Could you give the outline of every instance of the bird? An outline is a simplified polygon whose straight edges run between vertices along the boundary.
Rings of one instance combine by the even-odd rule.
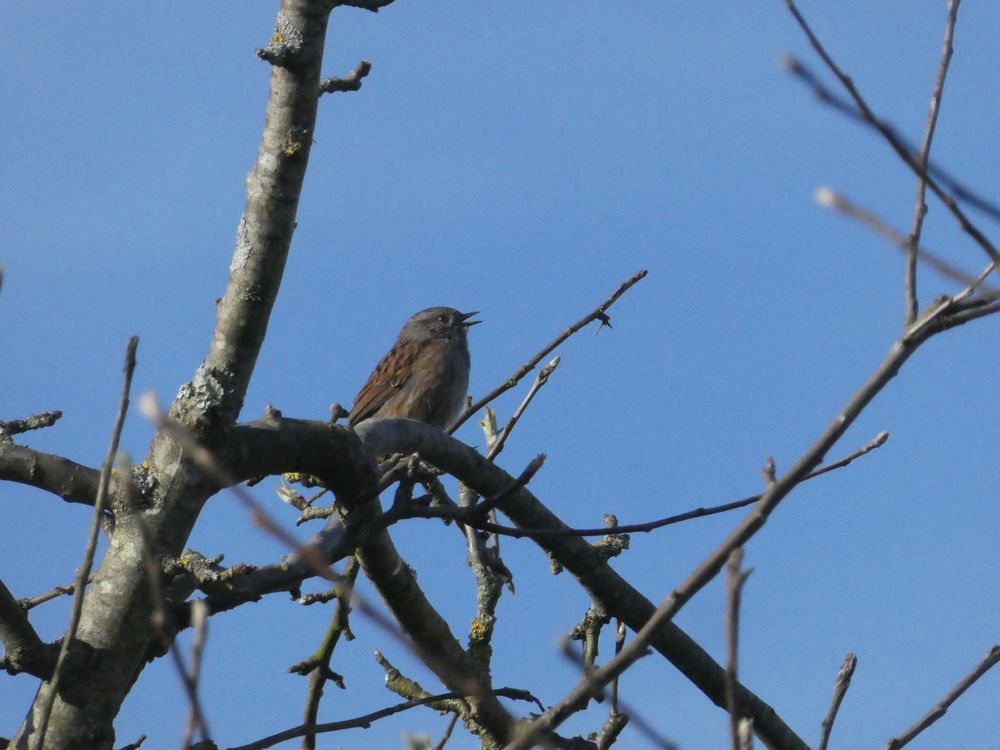
[[[355,398],[348,416],[348,424],[352,427],[371,417],[404,417],[424,422],[444,430],[458,416],[466,399],[471,362],[467,339],[468,328],[481,322],[468,320],[479,311],[463,313],[452,307],[430,307],[411,316],[403,326],[395,343],[377,365]]]

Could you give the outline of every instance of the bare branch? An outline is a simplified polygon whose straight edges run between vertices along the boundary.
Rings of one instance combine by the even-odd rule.
[[[132,336],[126,349],[123,383],[111,439],[107,454],[102,465],[94,506],[91,525],[82,563],[79,569],[76,581],[70,620],[64,635],[54,671],[48,683],[48,690],[41,693],[39,697],[41,701],[35,745],[39,750],[43,747],[48,724],[69,651],[74,641],[79,623],[87,583],[92,569],[103,512],[108,496],[111,475],[129,403],[129,395],[136,362],[137,336]]]
[[[344,6],[353,7],[370,11],[376,13],[381,9],[391,4],[395,0],[337,0],[333,3],[334,7]]]
[[[352,719],[318,724],[312,727],[302,725],[274,734],[251,743],[230,748],[230,750],[264,750],[282,742],[304,736],[310,731],[317,733],[325,733],[357,728],[369,728],[375,721],[419,706],[430,705],[444,701],[460,699],[468,697],[465,693],[448,692],[417,699],[412,699]],[[492,695],[515,700],[524,700],[537,702],[536,698],[526,691],[513,688],[502,688],[492,691]]]
[[[841,194],[828,187],[822,187],[816,190],[815,199],[822,206],[838,212],[861,223],[884,238],[895,247],[905,253],[909,243],[909,238],[895,229],[873,212],[854,203]],[[941,276],[965,285],[973,283],[975,277],[958,268],[921,245],[918,249],[918,259]],[[987,289],[997,290],[987,285]]]
[[[861,124],[869,124],[850,101],[833,92],[800,60],[790,55],[785,55],[781,61],[782,66],[790,73],[810,88],[818,99],[840,113]],[[928,168],[929,173],[959,200],[995,220],[1000,221],[1000,208],[990,200],[967,187],[940,165],[930,162]],[[882,121],[892,131],[899,142],[912,154],[917,153],[917,147],[903,136],[891,125]]]
[[[45,453],[12,443],[0,441],[0,479],[12,481],[31,486],[53,493],[68,502],[92,506],[96,497],[100,472],[94,469],[55,455]]]
[[[926,184],[922,175],[927,173],[930,150],[935,130],[942,97],[945,79],[953,51],[952,42],[958,7],[960,0],[949,0],[948,6],[949,10],[942,53],[936,77],[923,141],[916,160],[922,174],[917,177],[916,193],[912,228],[907,245],[907,258],[905,278],[905,290],[906,302],[905,325],[911,324],[916,317],[918,309],[916,282],[917,256],[923,222],[927,212],[927,206],[925,200]]]
[[[990,649],[980,663],[924,716],[913,725],[897,737],[890,740],[885,746],[885,750],[898,750],[907,744],[922,732],[942,717],[956,700],[988,671],[1000,661],[1000,643]]]
[[[671,620],[689,600],[717,575],[733,550],[746,544],[765,524],[770,515],[787,495],[810,473],[874,398],[895,376],[903,365],[920,345],[942,328],[934,325],[921,325],[907,330],[901,339],[894,344],[883,361],[814,443],[810,446],[789,471],[775,481],[754,508],[717,549],[710,554],[688,577],[682,584],[669,594],[628,645],[610,662],[589,674],[558,704],[530,723],[530,729],[519,734],[516,740],[508,745],[508,750],[527,747],[538,733],[559,726],[574,705],[596,694],[608,683],[628,668],[642,655],[660,627]],[[926,319],[932,322],[944,316],[949,308],[932,306]],[[754,717],[755,731],[760,732],[761,728]]]
[[[969,234],[997,267],[997,273],[1000,273],[1000,255],[985,235],[970,221],[952,196],[940,187],[937,182],[916,161],[911,151],[896,135],[891,127],[876,117],[852,81],[831,58],[796,6],[794,0],[786,0],[787,7],[809,40],[814,49],[849,94],[863,119],[879,132],[901,159],[916,175],[922,179],[955,217],[963,231]]]
[[[450,738],[459,718],[459,714],[452,714],[447,727],[439,742],[434,745],[434,750],[443,750],[443,749]]]
[[[431,426],[406,419],[371,419],[358,426],[357,434],[375,454],[419,452],[424,459],[473,487],[480,495],[489,496],[508,486],[512,479],[507,473],[469,447],[448,438]],[[651,618],[656,610],[652,603],[612,569],[599,550],[578,537],[553,535],[538,538],[537,542],[555,560],[578,579],[581,585],[604,605],[610,614],[621,618],[634,630],[640,630]],[[694,641],[672,622],[660,622],[650,643],[716,704],[725,707],[724,670]],[[754,720],[756,731],[774,748],[789,750],[806,750],[807,746],[781,719],[774,709],[740,684],[737,688],[739,703]],[[566,529],[565,524],[535,498],[526,487],[501,502],[499,509],[520,526],[530,528]]]
[[[558,366],[561,358],[555,357],[545,366],[539,372],[531,387],[522,402],[515,411],[500,433],[489,447],[488,456],[491,460],[495,459],[503,449],[505,442],[525,411],[540,389],[547,383],[550,376]]]
[[[0,420],[0,442],[8,441],[15,435],[52,426],[63,415],[62,411],[57,410],[50,412],[43,412],[21,419],[6,421]]]
[[[309,727],[314,726],[317,721],[319,706],[326,682],[333,677],[330,664],[335,649],[342,635],[349,640],[352,636],[349,629],[348,621],[352,591],[360,567],[356,558],[350,557],[344,571],[343,582],[336,588],[337,604],[319,649],[309,660],[312,666],[304,711],[304,726]],[[308,731],[303,740],[303,747],[312,750],[316,745],[316,732]],[[342,679],[337,686],[344,688]]]
[[[740,727],[740,722],[743,717],[736,699],[736,685],[738,681],[738,664],[739,620],[742,589],[752,569],[742,570],[743,550],[739,546],[730,553],[726,566],[726,585],[727,597],[726,620],[727,654],[726,683],[726,695],[730,722],[731,744],[732,750],[741,750],[742,745]]]
[[[72,595],[75,590],[75,585],[72,583],[65,585],[56,587],[51,591],[32,597],[28,597],[18,600],[18,604],[23,610],[27,611],[46,602],[64,595]],[[88,585],[93,579],[88,579]]]
[[[840,707],[848,689],[857,664],[856,654],[848,653],[839,671],[835,682],[833,698],[827,715],[822,722],[821,729],[822,729],[820,741],[816,750],[826,750],[835,720]]]
[[[513,528],[484,520],[479,511],[480,506],[468,509],[445,506],[424,507],[411,505],[386,514],[382,522],[388,524],[393,523],[401,517],[420,518],[437,518],[457,521],[487,532],[515,538],[539,538],[569,536],[586,537],[607,535],[607,527],[581,528]],[[721,505],[706,508],[702,507],[649,522],[615,526],[616,533],[646,533],[668,526],[749,506],[759,501],[764,495],[759,494]],[[837,469],[844,468],[858,458],[882,446],[888,441],[889,433],[883,431],[861,448],[839,460],[810,472],[802,481],[807,481]]]
[[[225,294],[217,306],[217,319],[208,354],[190,381],[182,387],[170,410],[170,415],[201,438],[218,435],[218,428],[234,424],[240,413],[281,281],[296,221],[298,204],[315,130],[321,61],[330,5],[299,0],[282,0],[275,24],[275,34],[264,54],[272,63],[269,101],[256,163],[246,179],[247,203],[236,232],[236,244]]]
[[[502,384],[467,408],[448,429],[448,434],[452,433],[473,415],[500,395],[516,386],[519,381],[532,370],[549,354],[571,336],[594,320],[599,320],[602,326],[610,326],[610,320],[606,312],[623,294],[647,275],[647,270],[641,270],[629,279],[622,283],[614,293],[598,307],[570,326],[518,369]]]
[[[175,657],[175,662],[184,684],[188,696],[189,708],[182,745],[186,749],[190,747],[194,734],[199,732],[203,740],[209,739],[211,735],[199,697],[198,688],[201,669],[201,663],[207,635],[208,607],[204,601],[197,601],[192,603],[192,624],[194,631],[194,637],[192,641],[190,665],[186,669],[176,644],[171,650]]]
[[[324,78],[319,83],[320,94],[340,92],[359,91],[362,85],[362,81],[370,72],[373,64],[367,60],[362,60],[345,78],[333,77]]]
[[[26,672],[42,679],[51,677],[57,659],[57,648],[44,643],[29,622],[24,609],[11,593],[4,583],[0,580],[0,638],[4,646],[4,654],[0,666],[10,674]]]

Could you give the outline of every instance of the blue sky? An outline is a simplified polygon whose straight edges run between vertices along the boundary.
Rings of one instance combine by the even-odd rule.
[[[641,267],[651,273],[611,310],[615,329],[581,333],[563,347],[561,366],[518,427],[499,462],[515,474],[539,451],[550,456],[531,489],[570,525],[594,526],[606,511],[634,523],[759,492],[764,457],[789,467],[889,350],[902,318],[902,258],[868,231],[815,205],[813,191],[828,184],[907,230],[915,181],[877,137],[819,104],[778,66],[787,51],[820,68],[781,3],[422,3],[400,0],[377,15],[339,8],[330,25],[325,73],[343,76],[362,58],[375,66],[360,93],[324,97],[286,276],[243,416],[253,420],[271,401],[288,415],[323,418],[331,402],[348,403],[410,313],[439,303],[483,312],[471,334],[473,395],[483,394]],[[8,4],[1,8],[8,73],[0,87],[3,263],[0,419],[62,408],[58,426],[26,437],[27,444],[96,466],[107,448],[126,340],[141,336],[135,386],[169,401],[207,351],[261,127],[269,69],[252,55],[271,35],[274,4]],[[879,746],[925,712],[1000,638],[997,442],[998,320],[983,320],[928,343],[869,409],[829,458],[841,457],[888,429],[889,444],[859,463],[797,489],[746,549],[742,678],[808,742],[814,743],[843,654],[856,651],[860,661],[833,740],[841,746]],[[317,645],[328,614],[278,597],[212,619],[204,685],[210,727],[220,745],[239,744],[299,722],[306,681],[284,672]],[[802,3],[802,10],[877,111],[914,139],[921,135],[943,32],[945,3]],[[500,603],[495,680],[556,702],[578,677],[557,654],[557,642],[589,604],[568,576],[554,577],[532,542],[503,544],[518,590]],[[966,0],[933,156],[986,195],[998,196],[1000,80],[991,65],[1000,7]],[[81,556],[89,513],[27,488],[4,484],[0,577],[20,597],[69,581]],[[726,739],[726,717],[657,656],[623,680],[623,697],[682,748],[719,747]],[[666,595],[740,520],[732,514],[639,536],[614,566],[656,602]],[[473,611],[473,585],[457,533],[419,520],[397,530],[394,537],[434,603],[462,634]],[[433,691],[435,679],[360,617],[334,659],[350,690],[328,691],[322,719],[339,720],[394,702],[371,655],[376,647]],[[146,733],[152,748],[177,746],[185,708],[178,679],[165,659],[148,667],[118,720],[119,745]],[[189,545],[232,562],[271,562],[285,551],[255,529],[232,497],[211,500]],[[996,747],[1000,677],[991,673],[911,747]],[[721,660],[724,591],[717,581],[682,611],[677,622]],[[411,712],[371,729],[327,738],[327,747],[402,747],[402,730],[444,731],[443,717]],[[955,264],[975,273],[985,258],[932,201],[924,241]],[[35,691],[32,678],[0,678],[0,736],[14,732]],[[66,623],[65,601],[32,612],[43,638],[56,638]],[[138,461],[152,429],[133,412],[122,445]],[[921,300],[957,288],[922,270]],[[294,519],[265,483],[254,491],[290,524]],[[528,382],[495,404],[503,419],[518,405]],[[604,710],[568,724],[569,732],[597,730]],[[458,437],[479,446],[483,438],[472,420]],[[648,747],[641,735],[626,729],[622,747]],[[455,735],[448,747],[474,748],[472,738]]]

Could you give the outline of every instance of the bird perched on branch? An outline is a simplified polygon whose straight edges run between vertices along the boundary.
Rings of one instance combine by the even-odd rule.
[[[468,320],[478,312],[463,313],[451,307],[431,307],[415,314],[405,323],[394,345],[379,363],[355,398],[348,419],[348,425],[353,426],[370,417],[403,417],[422,421],[444,430],[458,416],[467,395],[470,365],[467,337],[468,328],[480,322]]]

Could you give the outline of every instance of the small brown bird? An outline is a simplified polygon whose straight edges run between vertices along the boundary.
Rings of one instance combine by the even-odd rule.
[[[370,417],[403,417],[422,421],[444,430],[459,414],[467,394],[470,366],[467,333],[468,328],[480,322],[467,320],[478,312],[463,313],[451,307],[432,307],[414,314],[403,327],[394,345],[378,364],[366,383],[355,398],[348,420],[348,425],[353,426]]]

